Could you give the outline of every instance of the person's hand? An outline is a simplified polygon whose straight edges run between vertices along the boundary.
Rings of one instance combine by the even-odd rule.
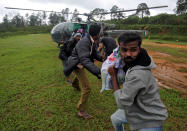
[[[60,40],[60,44],[63,44],[65,42],[62,40]]]
[[[117,70],[114,66],[110,66],[108,69],[108,73],[110,74],[112,80],[113,90],[115,91],[119,89],[120,89],[119,86],[117,79]]]
[[[108,73],[109,73],[111,77],[114,76],[118,75],[117,74],[117,70],[114,66],[110,66],[108,69]]]
[[[79,69],[82,69],[83,67],[84,66],[79,63],[77,66]]]
[[[107,58],[107,57],[105,52],[102,56],[102,61],[104,62]]]

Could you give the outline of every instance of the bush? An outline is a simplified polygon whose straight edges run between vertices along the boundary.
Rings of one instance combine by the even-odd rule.
[[[181,25],[152,25],[146,24],[148,25],[144,24],[145,25],[141,24],[136,24],[132,25],[128,24],[130,25],[124,24],[122,24],[119,26],[120,25],[116,26],[116,29],[119,29],[120,26],[120,29],[129,30],[127,29],[131,30],[129,29],[134,30],[147,30],[152,34],[174,34],[183,35],[183,36],[187,34],[187,26]]]

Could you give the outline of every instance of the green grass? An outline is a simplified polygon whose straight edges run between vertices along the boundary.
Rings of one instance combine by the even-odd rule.
[[[99,92],[101,88],[101,80],[99,80],[89,72],[87,72],[91,85],[92,91],[88,101],[88,112],[94,116],[94,119],[87,121],[81,119],[76,116],[77,111],[76,106],[81,94],[72,88],[69,84],[65,82],[65,78],[62,72],[62,66],[61,62],[58,58],[59,49],[55,47],[58,46],[53,42],[48,34],[40,34],[36,35],[32,35],[18,36],[0,39],[0,131],[31,130],[43,130],[82,131],[111,131],[113,128],[110,119],[110,115],[117,109],[112,91],[106,91],[102,93]],[[161,97],[165,103],[169,111],[169,117],[164,125],[164,130],[171,131],[181,131],[185,129],[186,116],[187,112],[186,105],[187,101],[177,91],[161,89]]]
[[[177,91],[173,90],[169,89],[171,90],[165,89],[161,89],[160,92],[161,97],[167,107],[168,111],[168,116],[169,116],[164,125],[163,130],[166,131],[182,131],[186,130],[187,124],[186,126],[187,116],[187,99],[181,96],[181,93]]]
[[[148,50],[156,51],[164,53],[171,55],[175,57],[182,57],[187,58],[187,49],[180,49],[176,48],[164,47],[156,47],[150,44],[148,45],[143,45],[143,47],[144,47]]]
[[[153,40],[144,39],[143,41],[147,42],[145,43],[154,42],[158,42],[158,46],[157,47],[157,45],[148,44],[144,44],[142,45],[145,49],[153,51],[155,51],[163,53],[168,54],[174,57],[175,58],[166,58],[169,59],[169,60],[174,62],[177,63],[186,63],[187,61],[187,49],[181,48],[177,48],[165,46],[166,47],[162,46],[161,48],[159,45],[161,45],[165,43],[169,44],[173,45],[171,44],[180,45],[187,45],[187,42],[183,42],[169,41],[164,41],[159,39]],[[161,43],[161,44],[159,43],[160,41]]]
[[[158,46],[150,44],[144,44],[142,45],[145,49],[149,50],[163,53],[168,54],[172,56],[174,57],[172,58],[170,57],[166,59],[170,59],[168,60],[172,61],[176,63],[186,63],[187,61],[187,49],[181,48],[174,48],[165,46],[159,47],[159,43]],[[148,40],[144,40],[147,42],[147,41],[149,42]],[[175,42],[170,42],[173,43]],[[152,40],[151,42],[153,42]],[[178,45],[180,45],[179,43]]]
[[[150,39],[144,38],[144,41],[149,42],[157,42],[161,44],[167,43],[172,44],[183,45],[187,45],[187,42],[186,41],[182,41],[182,42],[177,40],[175,41],[168,40],[154,39]]]
[[[172,34],[164,34],[166,35],[160,34],[150,34],[147,36],[145,37],[147,38],[154,41],[158,41],[158,38],[160,42],[169,42],[181,44],[184,43],[186,44],[187,39],[186,34],[178,34],[174,33],[176,34],[170,33]]]
[[[141,45],[146,49],[149,50],[163,53],[168,54],[174,57],[175,59],[170,58],[166,58],[169,59],[174,62],[179,63],[183,63],[187,62],[187,49],[179,48],[175,48],[164,46],[166,47],[162,46],[164,47],[159,47],[159,44],[158,46],[150,44],[145,44]],[[178,59],[179,58],[181,59]]]

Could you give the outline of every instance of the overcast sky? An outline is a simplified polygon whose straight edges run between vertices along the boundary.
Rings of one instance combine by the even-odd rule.
[[[87,13],[91,11],[96,8],[102,8],[108,10],[109,12],[113,5],[117,5],[120,8],[122,8],[126,10],[131,9],[136,9],[139,4],[141,3],[145,3],[150,7],[166,5],[169,7],[167,8],[154,9],[150,10],[151,16],[158,15],[156,14],[164,13],[173,14],[174,12],[174,8],[176,8],[176,4],[177,0],[1,0],[0,5],[0,22],[2,22],[2,19],[7,13],[10,17],[11,15],[13,16],[18,13],[21,13],[19,14],[24,15],[26,12],[26,11],[8,10],[3,7],[7,7],[24,8],[34,9],[47,10],[59,11],[59,12],[63,10],[61,9],[69,8],[71,12],[73,12],[75,8],[80,12],[78,13]],[[126,15],[128,15],[133,13],[135,12],[130,12],[132,13],[126,13]],[[32,12],[27,11],[27,14],[28,12],[29,14]]]

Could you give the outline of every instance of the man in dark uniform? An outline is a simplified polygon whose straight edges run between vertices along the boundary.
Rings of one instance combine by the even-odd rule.
[[[61,59],[63,64],[63,68],[66,68],[67,65],[66,65],[68,58],[72,53],[73,48],[75,47],[77,43],[81,38],[81,33],[75,33],[72,38],[71,38],[67,41],[63,43],[63,44],[60,48],[59,58]],[[67,77],[67,82],[73,83],[72,82],[69,75],[65,77]],[[77,87],[77,90],[79,90],[81,89]],[[77,78],[73,79],[76,81]]]
[[[103,53],[102,54],[106,56],[106,57],[110,55],[117,46],[115,39],[111,37],[103,37],[99,43],[98,51],[99,49],[100,53],[103,49]]]
[[[103,59],[100,53],[97,51],[96,44],[98,41],[101,28],[99,25],[95,24],[91,25],[90,24],[89,33],[89,34],[80,40],[77,44],[73,50],[72,55],[68,58],[68,62],[67,67],[69,67],[64,70],[64,73],[67,75],[71,74],[72,70],[75,73],[82,86],[81,91],[81,97],[77,105],[78,111],[78,116],[83,118],[86,119],[92,118],[92,116],[87,113],[86,110],[86,104],[91,91],[91,88],[90,83],[85,71],[85,68],[100,79],[100,68],[97,67],[94,63],[94,59],[101,61],[103,61]],[[71,84],[74,86],[79,86],[79,82]]]

